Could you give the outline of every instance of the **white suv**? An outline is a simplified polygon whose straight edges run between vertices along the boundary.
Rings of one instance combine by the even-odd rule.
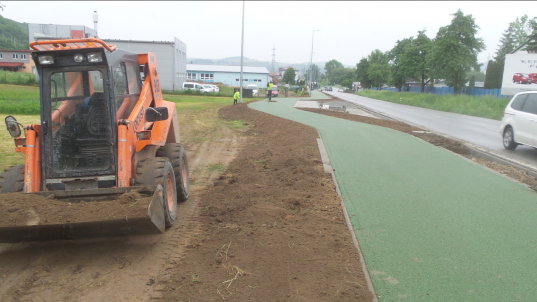
[[[192,82],[184,82],[182,86],[183,90],[189,89],[194,90],[203,90],[203,88],[200,84]]]
[[[537,148],[537,91],[528,91],[516,94],[508,104],[504,112],[501,125],[501,133],[503,137],[503,144],[506,149],[513,150],[520,144],[526,145]]]

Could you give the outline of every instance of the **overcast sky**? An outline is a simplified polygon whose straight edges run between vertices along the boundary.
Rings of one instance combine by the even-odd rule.
[[[477,36],[484,39],[486,50],[479,55],[479,62],[486,62],[489,55],[494,56],[502,33],[512,21],[526,13],[530,17],[537,16],[537,1],[517,2],[513,1],[445,2],[432,1],[406,2],[339,2],[331,1],[269,2],[245,2],[244,57],[271,62],[274,44],[277,62],[296,63],[309,62],[312,45],[312,31],[316,30],[313,43],[313,62],[324,62],[335,59],[346,65],[354,65],[376,49],[388,52],[398,40],[417,35],[418,30],[426,29],[429,37],[434,38],[440,27],[449,25],[453,14],[460,8],[464,14],[472,14],[480,29]],[[1,16],[20,22],[47,24],[82,25],[93,28],[93,11],[98,11],[99,17],[98,29],[99,37],[113,39],[171,41],[176,37],[187,44],[187,58],[219,59],[241,55],[241,29],[243,1],[222,2],[166,2],[140,1],[50,2],[46,1],[30,2],[1,1],[5,7]]]

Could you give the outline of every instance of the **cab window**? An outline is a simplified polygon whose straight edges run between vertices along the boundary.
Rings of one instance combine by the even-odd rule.
[[[524,104],[522,108],[522,111],[533,114],[537,114],[537,94],[528,94],[528,95]]]
[[[516,98],[511,105],[511,109],[512,108],[516,110],[521,111],[524,104],[525,99],[526,101],[527,94],[522,94],[516,97]]]

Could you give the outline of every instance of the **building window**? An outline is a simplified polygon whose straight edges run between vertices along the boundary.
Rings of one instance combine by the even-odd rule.
[[[237,82],[241,80],[239,79],[234,80],[237,81]]]
[[[203,74],[202,72],[201,76],[201,80],[213,80],[213,74]]]
[[[187,73],[187,79],[191,80],[195,80],[196,78],[196,73]]]
[[[0,59],[3,59],[3,54],[0,54]]]
[[[21,54],[21,59],[26,59],[26,54]]]
[[[250,80],[247,79],[243,79],[243,82],[248,82]]]
[[[13,54],[13,59],[18,59],[18,54]]]

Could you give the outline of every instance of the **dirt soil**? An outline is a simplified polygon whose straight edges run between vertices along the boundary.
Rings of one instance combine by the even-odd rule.
[[[373,296],[368,290],[359,260],[359,255],[353,244],[351,234],[344,222],[339,198],[335,192],[330,174],[324,173],[316,141],[317,132],[309,127],[249,109],[245,103],[223,108],[219,113],[227,120],[242,120],[245,128],[232,130],[225,127],[219,128],[219,139],[186,144],[191,174],[191,195],[187,201],[180,204],[176,224],[162,235],[8,244],[0,244],[0,301],[204,301],[225,299],[231,301],[371,301]]]
[[[141,195],[137,192],[129,192],[121,195],[115,200],[91,201],[69,202],[45,197],[40,195],[13,193],[3,194],[0,206],[0,227],[7,226],[41,225],[60,224],[66,224],[78,222],[85,222],[98,221],[102,219],[112,220],[127,217],[144,217],[148,215],[148,206],[151,201],[151,197]]]
[[[250,124],[250,129],[243,134],[247,139],[247,143],[224,173],[200,199],[201,215],[204,230],[188,245],[188,251],[171,273],[171,277],[159,279],[159,285],[163,286],[162,298],[166,301],[206,301],[215,300],[238,301],[372,301],[372,295],[368,290],[359,260],[359,255],[352,242],[351,234],[345,224],[339,198],[336,193],[330,174],[324,172],[316,140],[318,135],[314,128],[249,109],[245,103],[220,109],[219,113],[227,120],[243,120]]]

